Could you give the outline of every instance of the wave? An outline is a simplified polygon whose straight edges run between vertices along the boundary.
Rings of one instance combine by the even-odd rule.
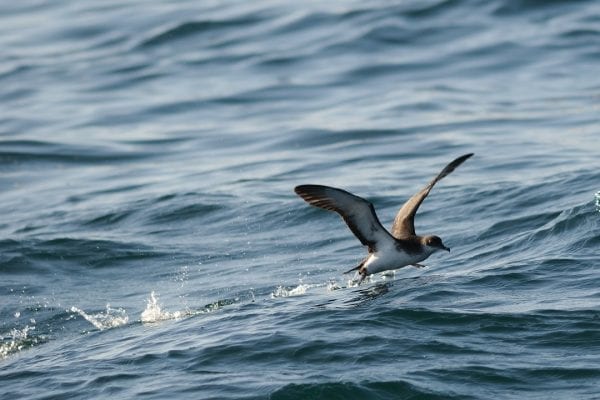
[[[474,397],[466,396],[460,396],[447,391],[439,392],[434,391],[422,386],[405,381],[364,381],[360,382],[333,382],[290,384],[286,385],[281,388],[276,390],[269,395],[269,399],[274,400],[319,398],[328,399],[338,399],[342,400],[355,399],[387,399],[410,398],[445,399],[468,399]]]
[[[553,0],[549,1],[543,0],[502,0],[496,5],[493,14],[504,17],[514,15],[521,15],[528,12],[537,12],[544,11],[551,14],[560,13],[566,10],[586,3],[591,4],[590,0],[578,0],[574,1],[566,0]]]
[[[140,48],[152,47],[164,45],[176,41],[184,39],[191,36],[198,37],[204,34],[214,34],[219,31],[226,30],[235,30],[258,24],[265,20],[257,15],[251,15],[247,14],[242,17],[236,18],[217,20],[191,21],[182,22],[170,27],[161,29],[156,33],[145,39],[139,45]]]
[[[0,152],[0,168],[9,169],[20,167],[25,163],[54,163],[77,164],[90,164],[121,163],[144,159],[155,155],[145,152],[134,152],[123,150],[112,144],[108,145],[85,146],[79,145],[52,142],[25,140],[0,140],[0,145],[2,149]]]
[[[144,261],[163,258],[166,254],[151,247],[138,243],[113,240],[98,240],[63,237],[48,240],[34,239],[12,240],[0,240],[0,247],[1,252],[0,261],[0,271],[6,273],[23,274],[56,271],[55,268],[62,270],[74,268],[81,269],[111,267],[116,267],[125,262]]]

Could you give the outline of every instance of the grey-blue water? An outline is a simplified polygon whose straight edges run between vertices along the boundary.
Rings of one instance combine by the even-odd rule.
[[[268,1],[4,1],[0,6],[0,393],[2,399],[176,398],[181,399],[600,399],[600,212],[596,193],[600,191],[600,3],[596,1],[490,0],[435,0],[318,2]],[[293,193],[294,186],[311,182],[344,188],[371,200],[388,228],[399,206],[452,159],[470,151],[476,155],[436,186],[417,214],[417,232],[439,234],[453,252],[430,256],[424,269],[407,267],[352,288],[343,272],[357,264],[367,253],[338,216],[309,206]]]

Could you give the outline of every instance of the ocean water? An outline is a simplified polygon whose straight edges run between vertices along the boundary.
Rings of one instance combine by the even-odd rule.
[[[600,391],[600,3],[592,0],[436,0],[313,2],[269,1],[25,1],[1,3],[0,7],[0,399],[178,398],[190,399],[599,399]],[[416,216],[417,232],[439,234],[453,252],[430,256],[424,269],[404,268],[357,286],[342,272],[358,264],[366,252],[337,215],[307,206],[292,190],[297,184],[318,183],[344,188],[372,200],[384,225],[389,227],[399,206],[452,159],[470,151],[476,155],[436,186]]]

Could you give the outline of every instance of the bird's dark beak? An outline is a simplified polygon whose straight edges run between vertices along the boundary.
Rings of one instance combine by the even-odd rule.
[[[450,248],[447,247],[442,245],[442,248],[448,252],[450,252]]]

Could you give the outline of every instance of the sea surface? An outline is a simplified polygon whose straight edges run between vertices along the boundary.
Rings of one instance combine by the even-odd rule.
[[[600,399],[600,2],[556,0],[253,1],[27,0],[1,2],[0,20],[0,399]],[[295,185],[311,183],[338,186],[371,200],[387,228],[400,206],[454,158],[472,151],[476,154],[436,186],[417,213],[417,232],[438,234],[453,251],[433,254],[422,269],[409,267],[373,277],[359,286],[344,271],[357,265],[367,252],[337,215],[309,206],[292,192]]]

